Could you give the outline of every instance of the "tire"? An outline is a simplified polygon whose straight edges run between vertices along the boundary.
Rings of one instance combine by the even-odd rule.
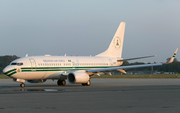
[[[91,82],[89,80],[86,84],[86,86],[90,86]]]
[[[64,80],[58,80],[57,83],[59,86],[65,86],[66,85],[66,81]]]
[[[82,86],[90,86],[91,82],[89,81],[86,83],[82,83]]]
[[[62,80],[58,80],[57,83],[57,85],[61,86],[62,84]]]
[[[24,85],[26,84],[22,83],[21,82],[20,87],[24,88],[26,86]]]
[[[66,81],[64,80],[61,81],[62,86],[65,86],[66,85]]]

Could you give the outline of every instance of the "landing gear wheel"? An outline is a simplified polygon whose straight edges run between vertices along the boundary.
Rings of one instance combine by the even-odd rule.
[[[57,83],[59,86],[65,86],[66,85],[66,81],[64,80],[58,80]]]
[[[21,82],[20,87],[24,88],[26,86],[24,85],[26,84],[22,83]]]
[[[91,82],[89,80],[86,84],[86,86],[90,86]]]
[[[63,87],[64,86],[66,85],[66,81],[64,80],[63,79],[61,83]]]
[[[58,80],[57,83],[60,87],[62,84],[61,80]]]
[[[82,83],[82,86],[90,86],[91,82],[89,81],[86,83]]]

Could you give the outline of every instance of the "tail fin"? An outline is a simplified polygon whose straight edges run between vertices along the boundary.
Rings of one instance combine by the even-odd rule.
[[[105,51],[95,56],[102,57],[110,57],[121,58],[123,45],[124,36],[125,28],[125,22],[121,22],[112,40],[110,44],[108,49]]]
[[[168,64],[173,62],[175,57],[178,50],[178,47],[169,61],[166,63]]]

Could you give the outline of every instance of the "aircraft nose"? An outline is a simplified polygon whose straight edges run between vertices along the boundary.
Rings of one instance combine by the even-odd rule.
[[[3,74],[7,74],[7,68],[6,66],[3,70]]]
[[[11,76],[16,73],[17,68],[16,67],[8,66],[3,69],[3,73],[8,76]]]
[[[13,69],[9,66],[8,66],[4,68],[3,71],[4,74],[7,75],[10,73],[12,73],[10,72],[15,70],[11,70]]]

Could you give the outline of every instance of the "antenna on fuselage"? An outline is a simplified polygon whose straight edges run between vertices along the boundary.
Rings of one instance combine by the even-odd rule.
[[[28,55],[27,53],[25,57],[28,57]]]

